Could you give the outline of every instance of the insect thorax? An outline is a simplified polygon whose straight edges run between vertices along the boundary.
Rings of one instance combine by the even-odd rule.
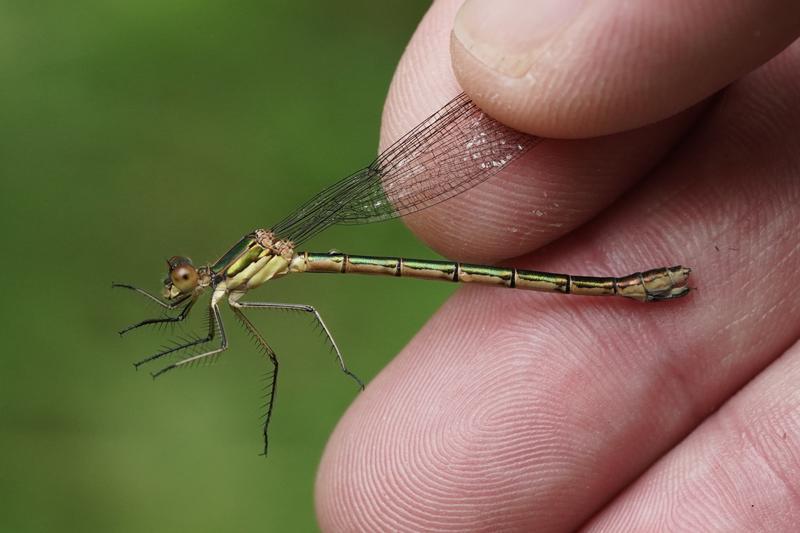
[[[273,234],[266,230],[260,229],[253,232],[244,238],[235,246],[239,248],[238,253],[231,257],[227,265],[223,265],[227,290],[249,290],[257,287],[269,280],[284,275],[289,272],[289,265],[294,255],[294,246],[290,241],[276,240]]]

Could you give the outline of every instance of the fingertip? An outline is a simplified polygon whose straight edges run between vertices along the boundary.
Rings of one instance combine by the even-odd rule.
[[[456,15],[450,44],[454,74],[465,91],[491,116],[521,131],[547,137],[576,138],[600,136],[637,128],[665,119],[701,101],[774,56],[800,34],[800,4],[777,0],[752,0],[711,4],[682,0],[666,3],[653,0],[620,6],[613,2],[534,0],[507,0],[502,2],[467,0]]]
[[[466,0],[458,11],[453,24],[453,34],[468,52],[493,71],[513,78],[522,77],[528,72],[538,55],[546,50],[548,42],[580,15],[586,0],[505,0],[501,2],[478,0]]]

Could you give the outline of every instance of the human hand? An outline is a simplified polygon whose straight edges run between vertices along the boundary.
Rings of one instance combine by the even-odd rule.
[[[765,0],[718,2],[584,2],[567,17],[545,16],[547,33],[537,41],[530,29],[546,8],[541,1],[473,0],[460,13],[452,43],[452,63],[461,86],[492,116],[537,135],[581,140],[547,140],[493,180],[405,221],[436,250],[451,258],[581,274],[616,275],[668,264],[691,265],[694,292],[682,300],[657,304],[540,294],[478,287],[462,287],[352,405],[328,443],[316,484],[319,524],[326,530],[500,530],[545,531],[577,528],[624,530],[793,530],[800,521],[800,343],[800,228],[800,42],[780,51],[800,34],[800,3]],[[400,136],[461,90],[451,72],[450,34],[461,0],[436,1],[420,26],[397,71],[384,116],[383,146]],[[490,52],[511,43],[531,53]]]

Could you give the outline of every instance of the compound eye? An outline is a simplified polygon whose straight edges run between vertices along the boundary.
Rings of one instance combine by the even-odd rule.
[[[191,264],[186,263],[175,266],[170,272],[170,277],[174,286],[183,293],[188,293],[197,287],[199,278],[197,271]]]

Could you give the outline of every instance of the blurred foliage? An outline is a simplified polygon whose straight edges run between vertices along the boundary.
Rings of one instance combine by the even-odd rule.
[[[213,260],[246,231],[275,222],[315,191],[368,162],[375,154],[382,103],[396,62],[428,3],[420,1],[217,1],[87,0],[75,2],[3,2],[0,9],[0,194],[5,269],[0,386],[0,531],[314,531],[313,490],[315,471],[327,437],[358,390],[340,371],[305,316],[278,312],[254,317],[283,361],[268,459],[259,458],[263,361],[226,311],[231,348],[215,366],[173,373],[153,382],[146,371],[135,372],[130,363],[152,353],[169,339],[201,328],[202,316],[175,330],[138,330],[121,340],[115,332],[123,326],[160,312],[135,294],[110,290],[110,281],[124,281],[156,290],[165,272],[164,258],[184,253],[201,263]],[[259,289],[258,299],[315,304],[329,323],[353,370],[368,381],[397,353],[451,290],[449,286],[388,279],[322,276],[292,276]],[[431,255],[397,222],[357,228],[336,228],[314,239],[310,248],[377,254]]]

